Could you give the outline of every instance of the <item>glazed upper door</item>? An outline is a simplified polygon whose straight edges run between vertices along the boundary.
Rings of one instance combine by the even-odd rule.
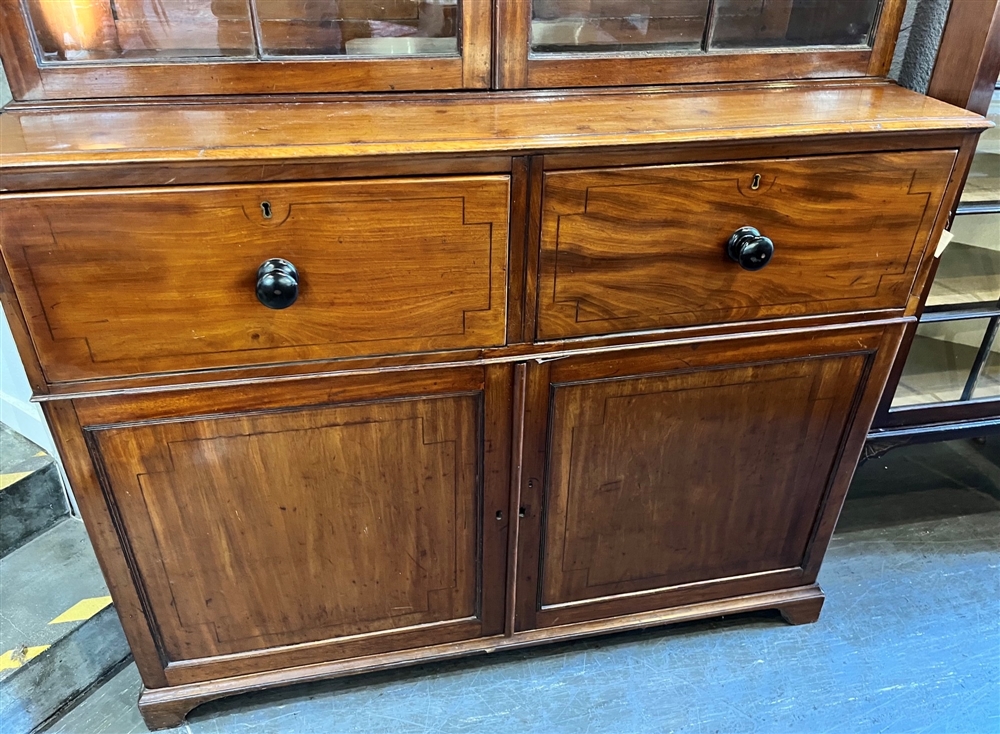
[[[0,0],[4,25],[2,56],[17,99],[208,94],[251,94],[480,88],[489,83],[491,0],[193,0]]]
[[[904,4],[903,0],[635,0],[499,0],[499,47],[497,68],[500,86],[511,88],[626,85],[869,76],[883,76],[888,70]]]
[[[126,550],[135,592],[148,608],[149,630],[134,630],[138,618],[129,618],[130,638],[155,639],[154,671],[164,662],[168,681],[173,684],[500,634],[504,627],[511,367],[439,369],[394,374],[392,381],[361,375],[258,386],[77,401],[77,414],[103,486],[89,508],[103,496],[116,523],[117,540]],[[95,491],[76,480],[77,491]]]
[[[523,630],[646,611],[813,583],[899,338],[900,328],[867,327],[844,331],[716,343],[696,343],[552,361],[528,366],[523,474],[521,478],[516,627]]]

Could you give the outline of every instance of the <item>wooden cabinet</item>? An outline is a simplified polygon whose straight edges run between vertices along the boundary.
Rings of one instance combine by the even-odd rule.
[[[144,683],[139,705],[150,727],[175,726],[201,702],[247,691],[690,619],[776,608],[793,624],[816,620],[824,599],[816,576],[902,335],[912,327],[937,243],[986,120],[886,82],[902,0],[409,0],[361,1],[184,0],[153,14],[132,0],[0,0],[0,49],[17,101],[0,115],[0,297],[37,399],[43,404]]]

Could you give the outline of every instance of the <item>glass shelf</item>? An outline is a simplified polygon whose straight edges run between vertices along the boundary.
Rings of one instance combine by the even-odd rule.
[[[534,0],[531,30],[532,50],[541,53],[575,52],[668,51],[700,50],[708,18],[710,0]]]
[[[926,305],[935,308],[964,304],[1000,301],[1000,213],[960,214],[953,220],[952,231],[956,237],[943,253]]]
[[[918,327],[889,410],[930,407],[938,404],[1000,399],[1000,218],[1000,127],[985,132],[980,140],[969,177],[951,228],[955,238],[942,255],[926,304],[927,308]],[[1000,93],[998,89],[992,100],[988,116],[996,123],[1000,123]]]
[[[960,207],[971,205],[996,204],[1000,209],[1000,88],[994,94],[986,116],[998,126],[984,132],[980,138],[967,181],[961,197]]]
[[[532,0],[531,49],[538,54],[623,52],[672,54],[697,53],[731,49],[747,50],[758,49],[855,46],[869,47],[882,0],[715,0],[714,5],[708,0]]]
[[[990,324],[991,318],[980,318],[963,320],[920,323],[911,347],[892,404],[892,408],[957,401],[961,400]]]
[[[835,2],[828,0],[717,0],[708,48],[738,48],[742,49],[783,47],[858,46],[867,45],[878,13],[881,0],[850,0]]]
[[[458,55],[458,0],[212,0],[26,0],[42,63],[168,61],[200,58],[249,59],[281,57]]]

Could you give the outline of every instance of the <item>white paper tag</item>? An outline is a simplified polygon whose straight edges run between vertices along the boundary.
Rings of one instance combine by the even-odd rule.
[[[935,251],[934,257],[939,258],[954,238],[954,234],[947,230],[944,230],[940,238]]]

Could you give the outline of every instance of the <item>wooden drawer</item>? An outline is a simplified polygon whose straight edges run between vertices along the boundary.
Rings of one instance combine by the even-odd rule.
[[[53,382],[102,377],[357,356],[503,345],[505,336],[509,178],[504,175],[457,178],[190,188],[5,197],[0,232],[4,257],[46,378]],[[285,258],[297,267],[300,296],[291,307],[276,311],[257,302],[257,268],[269,258]]]
[[[539,268],[537,338],[544,340],[627,331],[801,315],[904,307],[954,163],[956,151],[943,150],[685,165],[546,173],[544,179]],[[774,257],[764,269],[748,273],[728,257],[726,245],[732,233],[744,226],[752,226],[774,242]]]

